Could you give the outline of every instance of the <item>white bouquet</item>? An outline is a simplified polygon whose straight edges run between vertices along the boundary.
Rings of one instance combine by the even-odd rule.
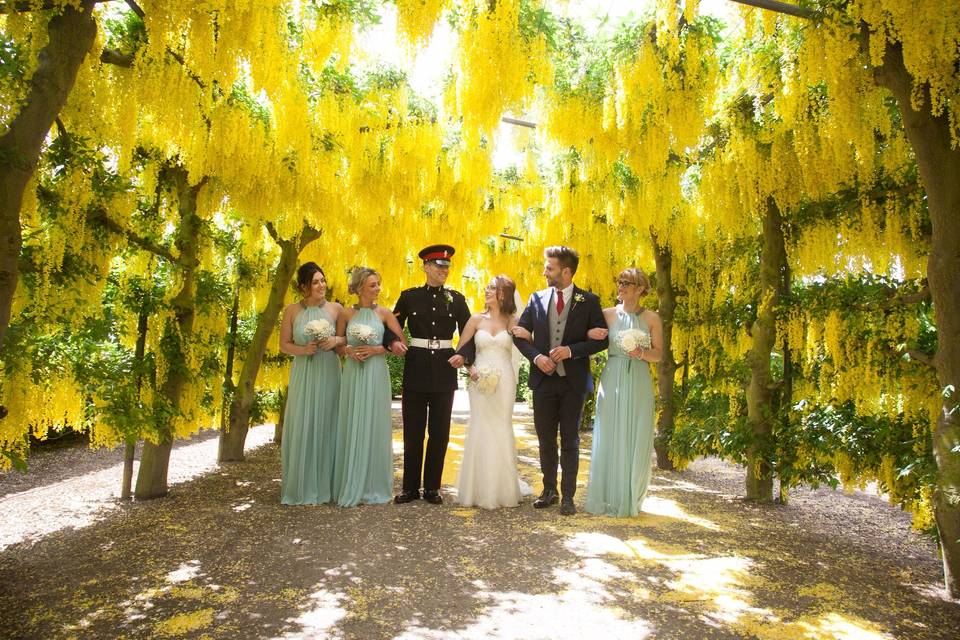
[[[333,327],[329,321],[321,318],[309,321],[304,328],[304,332],[309,339],[318,343],[324,342],[332,336],[334,332]]]
[[[347,335],[362,344],[370,345],[375,344],[378,340],[377,332],[372,326],[360,323],[357,323],[350,326],[347,331]]]
[[[470,382],[473,388],[483,394],[492,394],[497,388],[501,374],[501,370],[485,366],[477,367],[477,379]]]
[[[639,329],[626,329],[618,332],[616,340],[618,346],[626,353],[630,353],[639,348],[646,350],[651,348],[651,339],[648,333]]]

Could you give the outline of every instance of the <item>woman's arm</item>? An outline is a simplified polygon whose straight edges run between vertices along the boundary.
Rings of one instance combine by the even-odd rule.
[[[478,313],[470,316],[461,332],[456,353],[447,361],[453,368],[457,369],[464,365],[467,359],[468,353],[471,361],[475,358],[475,349],[470,344],[475,334],[478,325],[483,315]]]
[[[319,348],[324,351],[330,351],[340,346],[341,342],[345,344],[345,340],[335,335],[319,344]],[[343,312],[343,307],[338,303],[328,301],[326,304],[328,311],[333,316],[335,328],[341,313]]]
[[[344,308],[337,318],[337,328],[336,335],[341,341],[341,346],[337,348],[338,355],[349,357],[356,360],[353,347],[347,343],[346,334],[346,327],[355,310]]]
[[[604,320],[607,324],[607,328],[597,327],[590,329],[587,334],[588,338],[595,340],[601,340],[608,337],[609,333],[609,328],[612,327],[615,322],[616,317],[615,313],[616,309],[614,306],[610,308],[603,309],[603,314]]]
[[[377,345],[358,345],[350,349],[350,355],[359,361],[364,360],[372,356],[386,354],[389,350],[382,344]],[[385,327],[396,335],[401,336],[398,340],[401,340],[405,344],[397,318],[385,307],[377,306],[375,312],[378,318],[384,323]]]
[[[651,344],[651,348],[643,351],[640,358],[649,362],[657,363],[662,359],[663,351],[663,336],[662,321],[660,317],[656,312],[650,311],[645,311],[644,316],[650,330]]]
[[[318,344],[312,341],[306,345],[299,345],[294,342],[292,334],[293,328],[293,322],[301,309],[300,304],[294,303],[287,306],[284,310],[281,322],[279,341],[280,349],[283,353],[294,356],[305,355],[312,355],[318,350]]]

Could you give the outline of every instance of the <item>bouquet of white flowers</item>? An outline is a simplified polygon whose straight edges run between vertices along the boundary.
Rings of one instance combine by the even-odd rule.
[[[374,344],[378,341],[376,330],[372,326],[360,323],[357,323],[350,326],[347,331],[347,335],[362,344],[370,345]]]
[[[477,367],[477,379],[470,382],[474,389],[484,394],[492,394],[497,388],[501,374],[501,370],[485,366]]]
[[[332,337],[334,332],[333,327],[329,321],[321,318],[309,321],[304,328],[304,332],[308,338],[317,343],[323,342]]]
[[[628,353],[632,352],[638,348],[647,349],[651,348],[651,339],[648,333],[639,329],[626,329],[618,332],[616,340],[617,344],[624,352]]]

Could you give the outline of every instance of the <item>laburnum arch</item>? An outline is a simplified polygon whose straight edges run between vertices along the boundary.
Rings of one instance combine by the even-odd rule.
[[[166,461],[172,441],[208,427],[222,428],[221,460],[241,459],[247,424],[276,411],[287,375],[273,329],[298,260],[315,259],[326,267],[334,295],[344,299],[347,269],[369,263],[383,273],[385,301],[422,278],[414,259],[417,248],[442,238],[459,246],[451,280],[477,305],[486,277],[507,272],[525,293],[539,288],[543,246],[559,243],[576,246],[583,255],[578,281],[612,302],[614,275],[635,264],[656,275],[656,304],[665,320],[666,358],[658,370],[658,462],[679,467],[698,455],[718,454],[747,464],[747,497],[764,502],[802,482],[880,482],[893,500],[913,510],[916,526],[939,532],[948,589],[960,593],[960,440],[956,391],[960,376],[960,148],[959,9],[934,0],[742,1],[736,31],[701,13],[697,0],[658,0],[649,14],[598,39],[536,0],[397,0],[398,30],[412,51],[427,43],[439,19],[450,19],[459,38],[444,96],[437,104],[415,94],[400,69],[359,65],[355,31],[380,11],[373,0],[173,3],[65,1],[0,3],[5,61],[0,73],[0,347],[2,351],[0,442],[6,465],[23,461],[28,439],[62,423],[89,430],[95,444],[147,443],[135,494],[143,499],[166,493]],[[526,162],[503,171],[491,159],[495,129],[507,112],[537,120],[535,129],[524,127]]]

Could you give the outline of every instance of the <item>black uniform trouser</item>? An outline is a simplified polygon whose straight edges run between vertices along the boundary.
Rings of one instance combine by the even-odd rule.
[[[562,472],[560,492],[564,498],[573,498],[576,488],[579,465],[579,424],[586,394],[574,390],[566,378],[555,375],[545,377],[533,392],[533,408],[535,429],[538,437],[540,460],[544,489],[557,490],[557,467],[559,462]],[[557,438],[559,430],[560,450],[558,455]]]
[[[428,392],[411,391],[404,389],[402,397],[402,411],[404,442],[404,467],[402,487],[404,491],[418,491],[420,487],[421,469],[423,470],[423,487],[425,491],[435,491],[440,489],[443,466],[449,440],[450,424],[454,395],[454,391]],[[429,436],[427,440],[426,455],[424,461],[424,439],[428,429]]]

